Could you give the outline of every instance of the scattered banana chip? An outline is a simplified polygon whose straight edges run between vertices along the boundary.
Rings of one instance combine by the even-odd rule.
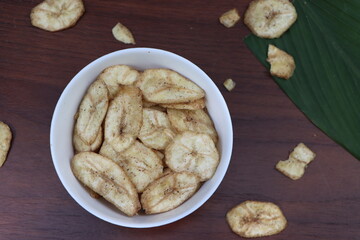
[[[230,77],[229,79],[228,79],[223,83],[225,88],[229,91],[231,91],[235,88],[236,84]]]
[[[108,91],[105,85],[102,81],[97,80],[91,84],[81,102],[78,110],[76,115],[77,117],[75,125],[75,131],[79,138],[87,145],[92,145],[95,141],[97,137],[108,108],[109,99],[108,98]]]
[[[127,44],[136,44],[135,41],[135,40],[130,30],[125,26],[119,22],[113,27],[112,32],[113,36],[119,41],[124,43]]]
[[[107,68],[99,75],[98,79],[99,79],[104,82],[108,89],[110,99],[112,99],[116,96],[120,89],[122,85],[132,85],[138,78],[140,74],[138,71],[126,65],[115,65]]]
[[[170,172],[149,185],[143,193],[141,197],[141,203],[144,210],[146,214],[152,214],[159,213],[171,210],[175,208],[184,202],[192,196],[196,192],[200,185],[199,178],[195,175],[187,172],[175,173]]]
[[[259,37],[266,38],[277,38],[279,37],[290,28],[291,25],[296,21],[297,17],[296,10],[292,3],[288,0],[255,0],[250,3],[248,8],[245,13],[244,22],[249,28],[253,33]]]
[[[295,159],[297,160],[305,163],[308,164],[312,161],[313,161],[316,156],[316,154],[309,149],[304,143],[299,143],[290,154],[290,158]]]
[[[287,221],[279,207],[273,203],[269,202],[249,201],[245,201],[232,209],[226,214],[227,221],[232,231],[242,237],[246,238],[250,238],[268,236],[276,234],[284,230],[287,224]]]
[[[100,149],[101,146],[103,142],[103,131],[101,126],[94,142],[90,144],[88,144],[81,139],[75,129],[73,136],[73,145],[76,153],[81,152],[87,152],[85,151],[95,152]]]
[[[202,98],[200,99],[186,103],[179,103],[165,104],[161,104],[162,107],[167,108],[178,109],[195,110],[201,109],[205,108],[205,98]]]
[[[309,149],[305,144],[301,143],[294,148],[293,152],[291,152],[288,160],[283,161],[279,161],[276,165],[276,169],[282,173],[286,176],[294,180],[296,180],[300,179],[303,175],[305,171],[305,169],[310,162],[314,160],[316,154]]]
[[[212,121],[208,114],[202,109],[198,110],[187,110],[167,109],[168,116],[171,123],[174,128],[179,132],[190,131],[207,134],[211,137],[215,144],[217,143],[218,137]]]
[[[105,141],[113,147],[117,152],[121,152],[129,147],[133,144],[139,133],[142,123],[142,96],[140,91],[137,87],[131,86],[123,86],[118,93],[118,94],[111,102],[105,119],[104,128],[104,137]]]
[[[234,8],[222,14],[220,18],[219,19],[220,23],[224,25],[224,26],[228,28],[232,27],[240,20],[240,16],[237,9],[235,8]]]
[[[269,44],[268,51],[268,56],[267,60],[270,64],[271,66],[270,71],[271,75],[282,78],[287,79],[288,79],[293,75],[295,68],[295,62],[293,57],[284,51],[278,48],[271,44]]]
[[[283,161],[279,161],[276,165],[276,169],[282,173],[286,176],[294,180],[297,180],[301,178],[304,174],[306,166],[306,164],[302,162],[290,158],[290,159]]]
[[[211,178],[215,172],[219,162],[219,154],[217,149],[213,141],[208,134],[204,134],[187,131],[177,135],[173,142],[166,148],[165,153],[165,161],[168,167],[172,170],[176,172],[180,172],[184,171],[193,173],[200,177],[200,181],[205,181]]]
[[[145,100],[151,102],[163,104],[174,103],[183,103],[197,100],[204,97],[206,92],[202,89],[193,82],[176,72],[169,69],[148,69],[143,72],[140,78],[137,82],[137,86],[141,89]]]
[[[32,9],[30,16],[32,25],[41,29],[52,32],[63,30],[71,27],[75,25],[81,16],[84,14],[85,10],[82,0],[45,0]]]
[[[78,180],[113,204],[124,213],[129,216],[135,216],[141,207],[138,196],[138,194],[134,186],[123,169],[111,160],[98,154],[90,152],[81,152],[74,156],[71,161],[71,167],[74,174]]]
[[[3,122],[0,121],[0,167],[2,167],[2,166],[6,160],[8,153],[9,150],[11,145],[12,133],[8,125]]]
[[[158,150],[164,150],[166,147],[172,140],[175,136],[175,133],[170,129],[172,128],[170,122],[166,113],[164,112],[148,108],[143,108],[143,123],[138,137],[145,145],[151,148]]]

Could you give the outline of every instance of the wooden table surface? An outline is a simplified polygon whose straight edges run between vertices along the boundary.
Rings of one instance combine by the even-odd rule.
[[[214,239],[240,239],[229,228],[225,219],[226,212],[240,202],[251,199],[275,202],[281,207],[288,221],[288,226],[283,232],[265,239],[319,240],[344,239],[360,239],[360,162],[315,127],[296,107],[279,88],[266,70],[244,45],[243,38],[250,32],[241,21],[233,28],[227,29],[218,22],[218,17],[224,12],[236,6],[242,15],[250,1],[217,0],[196,1],[134,0],[122,1],[108,0],[96,1],[84,0],[86,11],[75,27],[61,32],[50,33],[31,26],[29,16],[31,9],[42,0],[1,0],[0,5],[0,120],[9,124],[14,134],[12,145],[7,161],[0,170],[0,239]],[[56,103],[63,90],[75,74],[96,58],[111,52],[132,47],[149,47],[162,49],[176,53],[192,61],[205,71],[219,88],[227,103],[232,117],[234,133],[234,146],[231,162],[225,178],[213,196],[202,206],[189,216],[172,224],[150,229],[134,229],[115,226],[99,219],[81,208],[68,194],[58,178],[53,165],[49,146],[50,124]],[[318,155],[307,169],[303,178],[297,181],[290,180],[274,169],[276,162],[287,159],[289,152],[300,142],[304,142]],[[126,45],[115,40],[111,32],[112,27],[119,21],[131,29],[136,39],[137,45]],[[231,93],[221,85],[226,78],[231,78],[238,84]]]

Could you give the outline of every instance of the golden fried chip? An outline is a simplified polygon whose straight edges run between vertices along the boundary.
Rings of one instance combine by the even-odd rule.
[[[205,108],[205,98],[200,98],[200,99],[193,101],[192,101],[185,103],[179,103],[165,104],[161,104],[162,107],[167,108],[178,109],[195,110],[201,109]]]
[[[41,29],[52,32],[63,30],[74,26],[85,11],[84,5],[82,0],[45,0],[32,9],[30,16],[32,25]]]
[[[316,154],[312,151],[303,143],[299,143],[290,154],[290,158],[292,158],[305,163],[308,164],[313,161],[316,156]]]
[[[123,86],[118,93],[118,94],[111,102],[108,111],[106,115],[104,127],[104,137],[105,141],[113,147],[117,152],[121,152],[126,149],[132,145],[137,137],[141,127],[142,123],[142,98],[140,90],[136,87],[132,86]]]
[[[192,131],[200,133],[208,134],[212,139],[217,144],[218,137],[212,121],[209,115],[205,111],[201,109],[197,110],[187,110],[167,109],[168,116],[172,126],[179,132],[188,131]]]
[[[163,164],[160,156],[161,152],[156,151],[149,148],[144,145],[139,141],[135,141],[131,146],[122,152],[118,152],[105,142],[100,150],[100,155],[107,157],[115,162],[124,169],[124,170],[129,177],[131,181],[135,186],[137,190],[140,194],[147,186],[150,183],[162,175],[163,169]]]
[[[225,80],[225,82],[223,84],[228,91],[231,91],[235,88],[236,84],[230,77],[229,79]]]
[[[294,180],[296,180],[300,179],[303,175],[305,171],[305,169],[310,162],[314,160],[316,154],[313,152],[307,147],[303,143],[299,143],[294,149],[291,153],[288,160],[283,161],[279,161],[276,165],[276,169],[282,173],[286,176]]]
[[[136,44],[135,41],[135,40],[130,30],[125,26],[119,22],[113,27],[112,31],[113,35],[117,40],[126,44]]]
[[[196,191],[199,188],[200,184],[199,180],[197,176],[193,174],[184,172],[178,173],[171,173],[171,172],[156,180],[148,186],[141,196],[141,203],[144,210],[146,214],[151,214],[165,212],[173,209],[177,207],[191,197]]]
[[[124,213],[129,216],[135,216],[141,207],[136,189],[122,168],[111,160],[98,154],[90,152],[81,152],[74,156],[71,161],[71,167],[74,174],[78,180],[94,191],[99,194],[108,201],[113,204]]]
[[[148,108],[143,108],[143,123],[138,137],[146,146],[158,150],[162,150],[166,148],[166,147],[172,140],[175,136],[175,133],[172,131],[170,122],[166,113],[156,110]]]
[[[75,131],[81,139],[86,145],[92,145],[95,141],[97,137],[108,108],[108,91],[105,85],[102,81],[97,80],[91,84],[81,102],[79,108],[77,112],[77,117],[75,125]]]
[[[139,193],[143,192],[147,185],[162,175],[163,170],[163,166],[162,161],[158,155],[153,151],[138,141],[136,141],[133,145],[123,152],[121,154],[124,159],[118,163],[124,169],[131,180],[134,184],[136,188]]]
[[[165,153],[165,162],[169,168],[176,172],[180,172],[184,171],[193,173],[197,175],[201,181],[205,181],[211,178],[214,174],[217,168],[220,159],[218,151],[213,141],[208,134],[204,134],[198,133],[187,131],[189,132],[184,132],[176,136],[173,142],[166,148]]]
[[[279,207],[273,203],[269,202],[249,201],[245,201],[232,209],[226,214],[227,221],[232,231],[242,237],[246,238],[250,238],[268,236],[276,234],[284,230],[287,224],[287,221]]]
[[[240,20],[240,16],[237,9],[235,8],[232,9],[222,14],[220,18],[219,19],[220,23],[224,25],[224,26],[228,28],[232,27]]]
[[[277,38],[279,37],[290,28],[291,25],[296,21],[297,17],[296,10],[291,1],[287,0],[255,0],[250,3],[248,8],[245,13],[244,22],[249,28],[253,33],[259,37],[266,38]]]
[[[273,45],[269,44],[268,51],[268,56],[267,60],[270,64],[271,66],[270,71],[271,75],[282,78],[287,79],[288,79],[293,75],[295,68],[295,62],[293,57],[287,53],[285,51],[281,50]]]
[[[122,152],[117,152],[110,144],[105,141],[104,141],[99,151],[99,154],[112,160],[118,164],[122,161],[124,160],[124,158],[122,154]]]
[[[2,167],[4,163],[5,162],[11,145],[12,133],[9,126],[3,122],[0,121],[0,167]]]
[[[280,172],[293,180],[297,180],[301,178],[304,174],[306,166],[306,164],[290,158],[290,159],[282,161],[282,160],[277,163],[275,168]]]
[[[135,82],[136,82],[140,74],[138,71],[126,65],[115,65],[107,68],[99,75],[98,79],[99,79],[104,82],[108,89],[110,99],[112,99],[116,96],[120,89],[122,85],[131,85]]]
[[[147,101],[164,104],[173,103],[183,103],[196,100],[204,97],[206,92],[202,89],[193,82],[176,72],[169,69],[146,69],[142,74],[139,80],[136,84],[142,90],[144,98]]]
[[[101,126],[95,140],[92,144],[88,144],[81,139],[76,131],[76,129],[74,130],[73,139],[73,145],[76,153],[81,152],[85,152],[89,151],[92,152],[96,152],[101,146],[103,142],[103,131]]]

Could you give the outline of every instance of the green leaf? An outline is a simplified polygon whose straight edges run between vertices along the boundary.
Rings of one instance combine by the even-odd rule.
[[[336,142],[340,144],[360,160],[360,40],[360,0],[294,0],[294,5],[298,14],[298,18],[294,25],[282,36],[277,39],[262,39],[252,35],[247,36],[244,40],[246,44],[267,69],[271,67],[266,61],[268,44],[272,44],[292,55],[295,59],[296,67],[293,77],[287,80],[274,77],[274,80],[303,113],[318,127]]]

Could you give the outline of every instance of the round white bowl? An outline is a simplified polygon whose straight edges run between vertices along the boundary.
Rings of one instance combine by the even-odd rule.
[[[197,209],[208,200],[218,187],[223,179],[229,165],[232,151],[233,141],[233,134],[231,118],[225,100],[216,86],[210,78],[198,67],[189,61],[182,57],[173,53],[162,50],[149,48],[133,48],[114,52],[99,58],[92,62],[84,68],[72,79],[63,92],[55,108],[51,124],[50,139],[50,145],[52,158],[57,174],[65,188],[75,201],[90,213],[106,221],[120,226],[136,228],[146,228],[160,226],[174,222],[190,214]],[[141,215],[130,217],[123,214],[104,200],[93,199],[72,173],[70,166],[70,161],[74,154],[72,143],[72,134],[74,122],[74,116],[81,100],[88,87],[105,68],[117,64],[125,64],[140,70],[151,68],[168,68],[178,72],[189,79],[193,81],[206,91],[206,106],[215,126],[219,136],[219,140],[218,147],[221,155],[221,159],[215,174],[211,179],[204,183],[200,189],[188,200],[178,207],[170,211],[163,213],[151,215]]]

